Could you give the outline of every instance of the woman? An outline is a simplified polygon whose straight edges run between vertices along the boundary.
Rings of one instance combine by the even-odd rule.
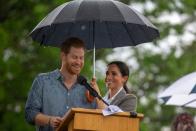
[[[106,75],[105,79],[106,87],[108,88],[108,92],[106,94],[103,99],[111,105],[115,105],[122,109],[124,111],[129,112],[136,111],[137,100],[136,96],[130,93],[126,85],[129,75],[129,71],[128,66],[124,63],[120,61],[112,61],[114,62],[109,63],[107,67]],[[100,95],[100,92],[96,82],[96,78],[91,81],[91,85]],[[102,101],[97,98],[96,99],[98,107],[99,108],[104,109],[106,106]]]

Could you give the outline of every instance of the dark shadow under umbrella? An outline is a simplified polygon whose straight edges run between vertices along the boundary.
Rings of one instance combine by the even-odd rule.
[[[95,53],[95,49],[104,48],[111,48],[127,46],[134,46],[142,43],[149,42],[158,37],[159,37],[159,32],[157,28],[145,17],[139,13],[135,10],[124,4],[120,2],[111,0],[75,0],[70,2],[65,3],[59,6],[47,15],[33,30],[30,34],[33,40],[37,41],[41,43],[41,45],[59,47],[63,41],[69,37],[77,37],[82,39],[85,43],[87,49],[94,49],[94,55]],[[94,56],[94,75],[95,73],[95,54]]]

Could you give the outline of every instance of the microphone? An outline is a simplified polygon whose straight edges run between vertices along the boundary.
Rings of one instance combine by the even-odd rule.
[[[83,76],[78,76],[77,81],[79,84],[84,85],[87,90],[89,91],[92,96],[99,98],[99,100],[101,100],[108,106],[110,105],[105,101],[104,101],[100,95],[99,95],[95,89],[90,86],[91,85],[87,83],[87,79]]]
[[[130,117],[135,118],[137,117],[137,112],[133,112],[135,111],[131,112],[130,113]]]

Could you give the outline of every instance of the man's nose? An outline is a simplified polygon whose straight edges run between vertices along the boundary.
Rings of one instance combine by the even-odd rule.
[[[76,58],[76,62],[77,64],[81,64],[82,62],[82,60],[78,58],[77,60]]]

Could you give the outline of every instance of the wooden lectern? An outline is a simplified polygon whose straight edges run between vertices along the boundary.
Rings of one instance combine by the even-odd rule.
[[[97,109],[89,109],[77,108],[73,108],[67,112],[65,116],[64,120],[61,124],[57,129],[56,131],[139,131],[139,125],[140,121],[143,117],[143,114],[137,114],[137,117],[133,118],[130,117],[130,113],[128,112],[123,112],[115,114],[108,116],[103,116],[102,111],[103,110]]]

